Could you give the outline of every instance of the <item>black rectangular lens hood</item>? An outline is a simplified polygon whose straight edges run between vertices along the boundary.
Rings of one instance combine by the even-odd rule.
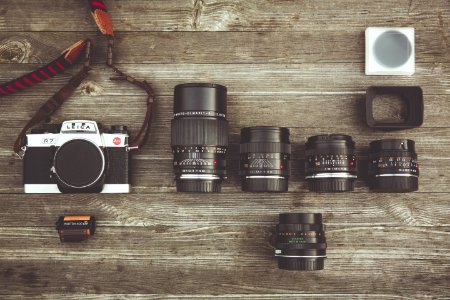
[[[422,125],[424,116],[424,103],[422,90],[420,86],[370,86],[366,92],[366,122],[369,127],[385,130],[393,130],[408,129],[418,127]],[[398,95],[403,99],[407,107],[407,114],[404,122],[397,123],[395,122],[384,122],[375,120],[373,113],[374,109],[373,108],[374,99],[381,95]]]

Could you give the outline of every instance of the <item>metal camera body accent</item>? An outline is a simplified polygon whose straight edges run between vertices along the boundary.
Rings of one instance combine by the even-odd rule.
[[[80,193],[84,192],[99,193],[129,193],[130,189],[129,180],[129,152],[127,148],[129,136],[126,127],[120,125],[112,126],[108,132],[102,132],[95,121],[83,120],[72,120],[57,124],[47,124],[40,128],[36,128],[26,135],[26,142],[23,169],[24,193]]]

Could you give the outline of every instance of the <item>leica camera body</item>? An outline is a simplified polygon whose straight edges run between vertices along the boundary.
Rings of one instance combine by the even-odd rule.
[[[36,128],[26,135],[25,152],[23,168],[24,193],[129,193],[129,152],[127,148],[129,135],[126,126],[117,125],[108,130],[100,131],[99,127],[96,122],[85,120],[66,121],[61,124],[46,124],[40,128]]]

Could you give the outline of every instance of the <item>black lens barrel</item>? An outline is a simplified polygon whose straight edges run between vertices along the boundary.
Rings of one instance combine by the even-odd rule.
[[[288,180],[290,173],[290,162],[291,147],[289,139],[289,129],[284,127],[262,126],[256,126],[254,127],[248,127],[241,129],[240,162],[240,170],[242,190],[253,192],[284,192],[288,190]]]
[[[407,139],[384,139],[371,142],[369,146],[369,172],[370,186],[371,190],[381,192],[410,192],[418,190],[419,165],[417,161],[417,154],[415,150],[415,141]]]
[[[225,118],[227,111],[227,88],[224,86],[219,84],[205,83],[186,83],[175,86],[174,93],[174,117],[189,116],[217,116]]]
[[[284,213],[279,215],[279,223],[276,228],[277,238],[275,255],[278,259],[278,265],[280,269],[291,270],[322,270],[324,267],[324,261],[326,257],[326,249],[327,247],[325,235],[325,226],[322,222],[322,215],[319,213]]]
[[[227,87],[217,84],[203,83],[189,83],[176,85],[174,93],[174,117],[171,128],[171,143],[174,156],[174,169],[178,192],[220,192],[221,184],[226,174],[226,155],[228,144],[228,123],[226,119],[227,99]]]
[[[339,192],[352,191],[354,188],[354,183],[357,177],[357,164],[355,152],[355,144],[351,136],[340,134],[325,134],[310,137],[306,144],[305,178],[308,182],[310,191],[321,192]]]

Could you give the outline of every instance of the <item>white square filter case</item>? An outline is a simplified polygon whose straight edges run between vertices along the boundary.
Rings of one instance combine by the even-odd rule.
[[[365,69],[366,75],[412,75],[415,71],[415,33],[414,28],[404,27],[368,27],[365,32]]]

